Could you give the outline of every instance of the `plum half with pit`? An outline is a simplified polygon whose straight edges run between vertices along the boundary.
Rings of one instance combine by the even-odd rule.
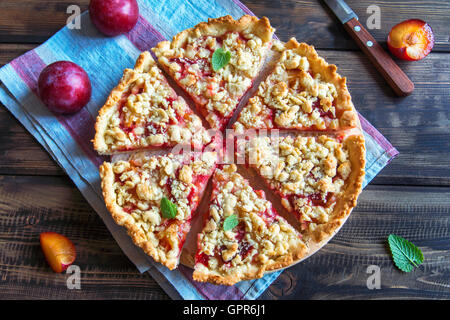
[[[139,7],[136,0],[91,0],[89,7],[89,14],[92,22],[100,32],[108,36],[116,36],[127,32],[133,29],[139,18]]]
[[[44,68],[39,77],[38,82],[38,88],[40,97],[44,104],[52,111],[63,114],[74,113],[78,111],[88,103],[91,97],[91,84],[88,74],[78,65],[69,61],[57,61]]]
[[[403,60],[414,61],[420,60],[426,57],[431,51],[434,45],[434,36],[431,26],[424,21],[419,19],[411,19],[402,22],[394,26],[389,33],[387,41],[388,47],[391,53],[395,56]]]

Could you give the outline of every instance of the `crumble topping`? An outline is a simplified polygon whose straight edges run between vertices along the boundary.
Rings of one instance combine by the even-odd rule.
[[[356,115],[351,105],[347,106],[339,101],[339,90],[345,90],[345,80],[335,73],[335,66],[330,66],[321,58],[317,54],[313,48],[305,44],[290,45],[291,41],[284,46],[278,42],[273,46],[275,50],[281,51],[281,55],[272,73],[259,86],[256,95],[250,99],[248,104],[242,111],[234,127],[239,133],[249,128],[275,128],[298,129],[314,129],[318,130],[337,129],[341,126],[354,126]],[[318,64],[325,64],[320,68],[313,68]]]
[[[187,38],[183,47],[171,48],[170,42],[163,42],[158,47],[153,49],[161,64],[184,89],[203,110],[202,111],[213,128],[221,128],[231,116],[244,93],[252,86],[252,80],[258,73],[263,64],[266,55],[272,42],[266,42],[253,33],[244,31],[240,32],[228,32],[221,35],[212,35],[202,36],[198,34],[192,34]],[[211,61],[213,53],[218,48],[231,52],[231,59],[226,66],[216,71],[212,70]]]
[[[152,59],[153,64],[146,70],[134,75],[134,79],[126,88],[117,104],[117,111],[110,115],[104,133],[104,140],[109,152],[151,147],[158,146],[171,146],[180,143],[187,143],[197,147],[208,143],[210,139],[202,125],[200,118],[194,114],[183,99],[177,96]]]
[[[267,267],[285,259],[301,248],[305,248],[299,233],[272,209],[271,203],[265,199],[264,192],[254,190],[242,176],[236,172],[236,165],[225,165],[222,170],[217,169],[214,176],[214,188],[208,217],[203,230],[199,235],[198,253],[196,259],[196,269],[206,267],[222,275],[236,275],[240,276],[249,272],[254,268],[265,271]],[[230,230],[224,230],[224,220],[231,215],[237,215],[238,224]]]
[[[265,178],[270,188],[282,196],[282,203],[287,209],[296,213],[300,222],[312,232],[317,225],[327,223],[333,213],[336,202],[344,190],[344,184],[351,172],[351,165],[348,152],[340,140],[326,135],[322,135],[317,137],[291,136],[274,138],[264,137],[257,137],[245,143],[244,147],[250,165],[256,169],[261,176]]]
[[[187,159],[180,156],[149,156],[146,152],[132,154],[128,160],[121,160],[111,164],[115,179],[112,187],[114,192],[115,202],[119,206],[132,217],[134,225],[142,230],[146,241],[151,242],[158,252],[160,257],[163,256],[167,259],[175,258],[179,256],[186,234],[189,230],[192,213],[196,208],[207,182],[215,167],[217,156],[214,152],[205,153],[197,159]],[[164,196],[177,206],[177,213],[174,219],[164,218],[159,205]]]

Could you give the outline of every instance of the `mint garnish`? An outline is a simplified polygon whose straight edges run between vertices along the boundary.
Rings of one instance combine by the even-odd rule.
[[[230,60],[231,56],[231,52],[229,51],[225,51],[221,48],[217,48],[213,53],[211,62],[213,70],[216,71],[220,70],[222,68],[227,65]]]
[[[410,272],[416,267],[417,267],[423,262],[424,258],[421,250],[412,243],[405,239],[396,235],[390,234],[388,238],[390,248],[395,265],[401,270],[405,272]]]
[[[177,213],[177,206],[167,198],[165,197],[164,196],[161,200],[160,206],[162,214],[163,217],[166,218],[171,219],[176,217]]]

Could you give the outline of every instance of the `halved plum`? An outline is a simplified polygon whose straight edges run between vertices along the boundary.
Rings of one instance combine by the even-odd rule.
[[[411,19],[402,22],[394,26],[389,33],[387,41],[388,47],[391,53],[395,56],[403,60],[414,61],[420,60],[427,56],[431,51],[434,45],[434,35],[432,29],[425,21],[417,19]]]

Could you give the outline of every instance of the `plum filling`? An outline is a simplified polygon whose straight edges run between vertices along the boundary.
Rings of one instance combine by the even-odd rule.
[[[246,233],[245,226],[242,222],[237,226],[238,230],[237,228],[236,240],[238,241],[238,253],[241,257],[242,260],[246,258],[253,248],[253,246],[248,243],[244,238]]]
[[[327,208],[334,202],[334,193],[332,192],[328,192],[324,195],[326,196],[324,198],[321,193],[316,193],[312,194],[307,197],[313,206],[321,206]]]
[[[201,253],[197,253],[195,258],[196,264],[199,263],[200,263],[206,266],[207,267],[209,267],[209,260],[211,256],[208,255],[202,252]]]
[[[335,117],[331,111],[332,110],[324,111],[321,105],[320,104],[320,99],[317,99],[313,104],[312,106],[313,110],[318,110],[321,117],[325,118],[334,119],[335,119]],[[333,99],[333,103],[334,105],[334,101]]]
[[[206,110],[206,107],[208,100],[202,96],[198,96],[189,89],[190,85],[186,86],[179,83],[189,75],[195,75],[197,79],[195,81],[200,81],[206,83],[206,91],[209,96],[212,97],[219,91],[227,89],[225,87],[226,83],[222,80],[219,84],[214,84],[214,77],[211,65],[211,61],[214,51],[205,45],[201,46],[202,50],[208,50],[210,54],[206,57],[191,59],[183,57],[172,58],[168,60],[172,63],[175,63],[179,65],[180,69],[174,73],[179,74],[179,76],[175,78],[177,82],[184,90],[199,105],[203,107],[199,110],[206,118],[211,111],[217,116],[217,126],[220,131],[225,127],[232,116],[232,112],[224,114],[216,110]],[[223,41],[227,34],[232,32],[228,32],[221,36],[215,38],[219,47],[222,47]],[[243,37],[239,32],[236,42],[245,44],[248,40]],[[199,39],[200,44],[205,42],[206,36]],[[239,103],[240,98],[238,100]]]

